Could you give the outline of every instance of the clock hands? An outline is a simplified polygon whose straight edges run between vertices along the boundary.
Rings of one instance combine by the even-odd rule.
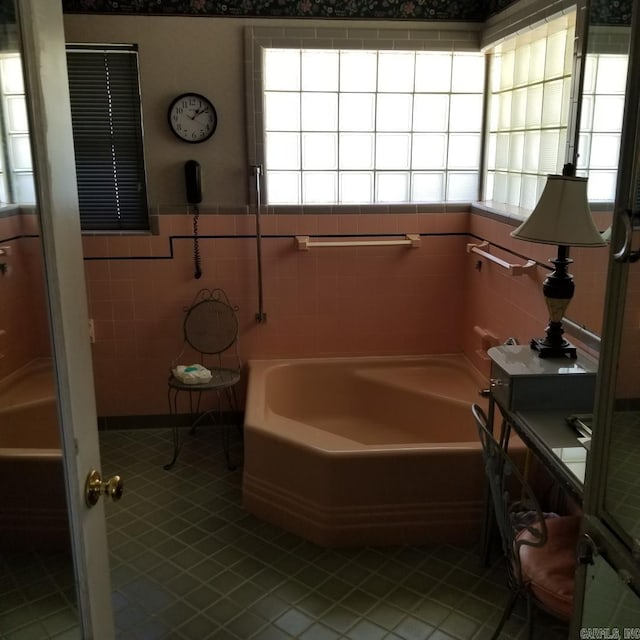
[[[206,107],[205,107],[198,110],[195,110],[193,116],[188,116],[193,120],[195,120],[196,117],[201,114],[204,113],[208,112],[208,108]]]

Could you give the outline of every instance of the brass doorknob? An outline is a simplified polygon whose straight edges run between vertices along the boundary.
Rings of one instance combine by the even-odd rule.
[[[91,507],[98,503],[99,496],[104,495],[110,497],[113,502],[117,501],[123,496],[123,481],[121,477],[116,474],[107,480],[103,481],[100,474],[97,470],[91,470],[87,477],[85,488],[85,498],[87,506]]]

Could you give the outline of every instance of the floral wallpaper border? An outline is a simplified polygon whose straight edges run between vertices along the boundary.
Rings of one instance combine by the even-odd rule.
[[[480,22],[504,9],[517,0],[303,0],[103,0],[63,0],[63,12],[68,13],[121,13],[157,15],[189,15],[245,17],[346,18],[359,19],[410,20],[453,20],[472,22]],[[631,20],[632,0],[591,0],[591,23],[601,25],[629,25]]]
[[[347,18],[358,19],[413,20],[454,20],[472,22],[481,22],[512,4],[517,0],[398,0],[303,0],[103,0],[62,0],[64,13],[109,13],[163,15],[189,15],[241,17]],[[630,25],[633,0],[591,0],[591,23],[598,25]],[[13,2],[2,2],[0,6],[0,24],[11,24],[14,20]]]
[[[630,25],[632,13],[633,0],[591,0],[590,23],[596,25]]]
[[[436,20],[483,21],[485,14],[485,0],[234,0],[63,0],[64,13],[126,13],[164,15],[190,15],[244,17],[347,18],[356,19],[417,20]]]
[[[633,0],[591,0],[590,13],[590,23],[596,25],[629,25],[631,21],[631,17]],[[484,0],[485,8],[484,17],[485,19],[500,12],[517,0]]]

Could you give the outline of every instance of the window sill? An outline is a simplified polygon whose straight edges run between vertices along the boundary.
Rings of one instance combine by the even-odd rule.
[[[0,204],[0,218],[5,217],[10,217],[21,213],[21,209],[20,205],[14,204]]]
[[[491,201],[479,201],[471,204],[471,213],[478,214],[505,223],[517,226],[525,220],[531,212],[529,209],[503,203]]]
[[[83,237],[87,237],[96,236],[100,237],[109,236],[113,237],[126,236],[156,236],[160,235],[159,220],[159,216],[155,215],[149,214],[148,221],[149,225],[149,229],[133,230],[118,230],[114,229],[108,230],[82,230],[81,232]]]
[[[471,204],[471,213],[496,220],[500,222],[514,226],[518,226],[530,215],[531,211],[525,208],[519,207],[512,205],[491,201],[479,201]],[[595,222],[599,229],[603,230],[612,224],[613,203],[607,202],[590,202],[589,207],[592,213]]]
[[[159,235],[150,230],[126,230],[122,231],[112,230],[82,230],[81,233],[83,237],[87,237],[96,236],[100,237],[109,236],[115,237],[124,236],[148,236]]]
[[[268,215],[296,215],[369,214],[411,214],[461,212],[466,212],[470,210],[470,202],[444,202],[440,203],[378,203],[356,204],[302,204],[298,205],[268,204],[262,205],[261,213]],[[255,207],[249,207],[249,213],[255,213]]]
[[[34,204],[14,203],[5,203],[0,205],[0,217],[10,217],[16,215],[30,215],[36,213],[36,208]]]

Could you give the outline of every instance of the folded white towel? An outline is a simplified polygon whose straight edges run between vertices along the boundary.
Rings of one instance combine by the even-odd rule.
[[[202,384],[210,382],[212,378],[212,372],[200,364],[187,365],[189,366],[181,365],[176,366],[173,370],[173,375],[184,384]]]

